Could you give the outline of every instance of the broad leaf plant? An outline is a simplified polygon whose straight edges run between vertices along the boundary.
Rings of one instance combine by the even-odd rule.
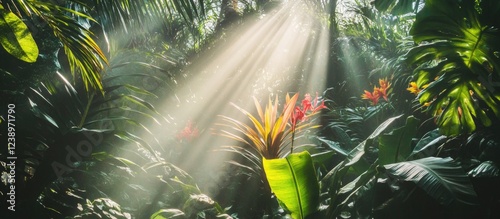
[[[479,1],[449,1],[427,0],[423,9],[417,14],[416,19],[410,33],[417,45],[407,53],[407,59],[415,68],[416,85],[423,90],[418,94],[419,101],[435,118],[440,130],[443,134],[452,136],[475,131],[480,126],[489,126],[500,117],[499,105],[500,97],[500,91],[498,85],[500,62],[500,22],[496,16],[500,11],[500,2],[491,0]]]

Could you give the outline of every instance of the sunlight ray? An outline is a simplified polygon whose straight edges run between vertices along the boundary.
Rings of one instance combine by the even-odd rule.
[[[162,145],[174,145],[182,143],[175,138],[175,134],[182,130],[188,121],[200,129],[200,133],[194,141],[182,145],[185,153],[178,155],[178,165],[185,170],[202,173],[211,172],[218,172],[224,160],[230,160],[223,153],[211,151],[223,145],[230,145],[235,143],[226,139],[214,136],[210,131],[214,123],[218,121],[218,115],[226,115],[243,120],[244,116],[228,104],[232,102],[251,112],[255,109],[252,99],[253,96],[262,101],[267,100],[269,96],[278,96],[283,101],[286,93],[305,92],[322,92],[324,88],[324,83],[326,72],[328,35],[320,27],[319,21],[309,14],[301,1],[284,2],[283,4],[265,15],[265,20],[255,17],[249,18],[241,25],[229,31],[225,40],[204,52],[185,70],[186,74],[191,76],[176,94],[175,100],[184,100],[173,104],[169,98],[160,109],[174,118],[173,123],[158,127],[153,132]],[[215,185],[217,180],[210,180]]]

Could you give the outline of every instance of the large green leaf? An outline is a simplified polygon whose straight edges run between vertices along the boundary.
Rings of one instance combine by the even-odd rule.
[[[462,168],[458,163],[454,162],[452,158],[445,158],[430,157],[422,159],[385,165],[386,173],[389,177],[404,181],[412,182],[425,191],[429,195],[442,205],[454,207],[479,205],[477,195],[469,178]]]
[[[286,208],[290,211],[293,218],[304,218],[308,215],[318,210],[319,204],[319,185],[316,176],[311,155],[306,151],[303,152],[291,154],[285,158],[273,159],[267,159],[263,158],[263,165],[267,179],[272,190],[280,201],[284,204]]]
[[[395,129],[390,133],[381,135],[379,138],[379,160],[381,165],[404,161],[410,155],[411,151],[411,143],[412,139],[416,134],[419,123],[419,120],[412,116],[407,118],[405,126]]]
[[[32,63],[36,61],[39,53],[38,47],[29,30],[25,23],[15,14],[13,12],[3,9],[5,8],[0,4],[0,43],[6,51],[15,57],[25,62]]]
[[[496,16],[500,11],[500,2],[491,0],[479,1],[470,0],[460,1],[449,1],[427,0],[423,9],[418,13],[411,31],[413,38],[418,45],[409,51],[407,55],[409,63],[416,66],[417,86],[422,87],[429,85],[418,96],[421,104],[429,104],[428,111],[437,117],[437,122],[441,132],[447,135],[455,135],[475,131],[478,121],[487,126],[491,125],[493,117],[500,117],[499,105],[500,101],[500,92],[497,81],[500,77],[500,33],[498,29],[499,22]]]

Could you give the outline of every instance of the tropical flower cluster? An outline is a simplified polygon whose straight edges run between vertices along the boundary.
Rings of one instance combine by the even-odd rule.
[[[233,104],[239,110],[249,118],[252,124],[248,125],[241,121],[229,117],[223,116],[222,117],[226,124],[219,124],[229,128],[234,131],[222,130],[222,135],[233,139],[243,143],[253,148],[263,157],[267,159],[281,158],[284,154],[284,148],[292,144],[296,132],[310,128],[312,124],[304,122],[313,115],[317,113],[322,109],[326,108],[323,101],[319,102],[317,94],[314,101],[310,94],[306,94],[299,107],[297,106],[298,94],[291,96],[287,95],[285,104],[280,112],[278,108],[278,100],[277,96],[274,102],[270,99],[264,109],[259,102],[254,98],[257,114],[255,116],[249,112]]]
[[[380,98],[382,98],[387,101],[388,101],[389,87],[390,89],[391,83],[386,79],[379,79],[379,86],[381,87],[374,86],[374,88],[372,92],[370,92],[366,90],[364,90],[364,94],[361,95],[362,99],[366,99],[371,101],[372,105],[377,105],[378,102]]]
[[[316,91],[316,96],[313,101],[312,98],[310,94],[309,93],[305,94],[304,98],[301,103],[301,106],[296,106],[294,110],[293,116],[291,118],[292,130],[295,130],[298,121],[303,121],[307,120],[307,118],[315,114],[321,110],[326,108],[324,101],[319,102],[318,99],[318,94]]]

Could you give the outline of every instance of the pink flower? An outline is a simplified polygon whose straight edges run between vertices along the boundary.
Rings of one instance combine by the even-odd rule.
[[[185,127],[178,133],[176,137],[180,141],[186,140],[188,142],[192,141],[194,138],[198,137],[199,133],[199,132],[198,128],[194,126],[192,122],[189,120],[188,120]]]

